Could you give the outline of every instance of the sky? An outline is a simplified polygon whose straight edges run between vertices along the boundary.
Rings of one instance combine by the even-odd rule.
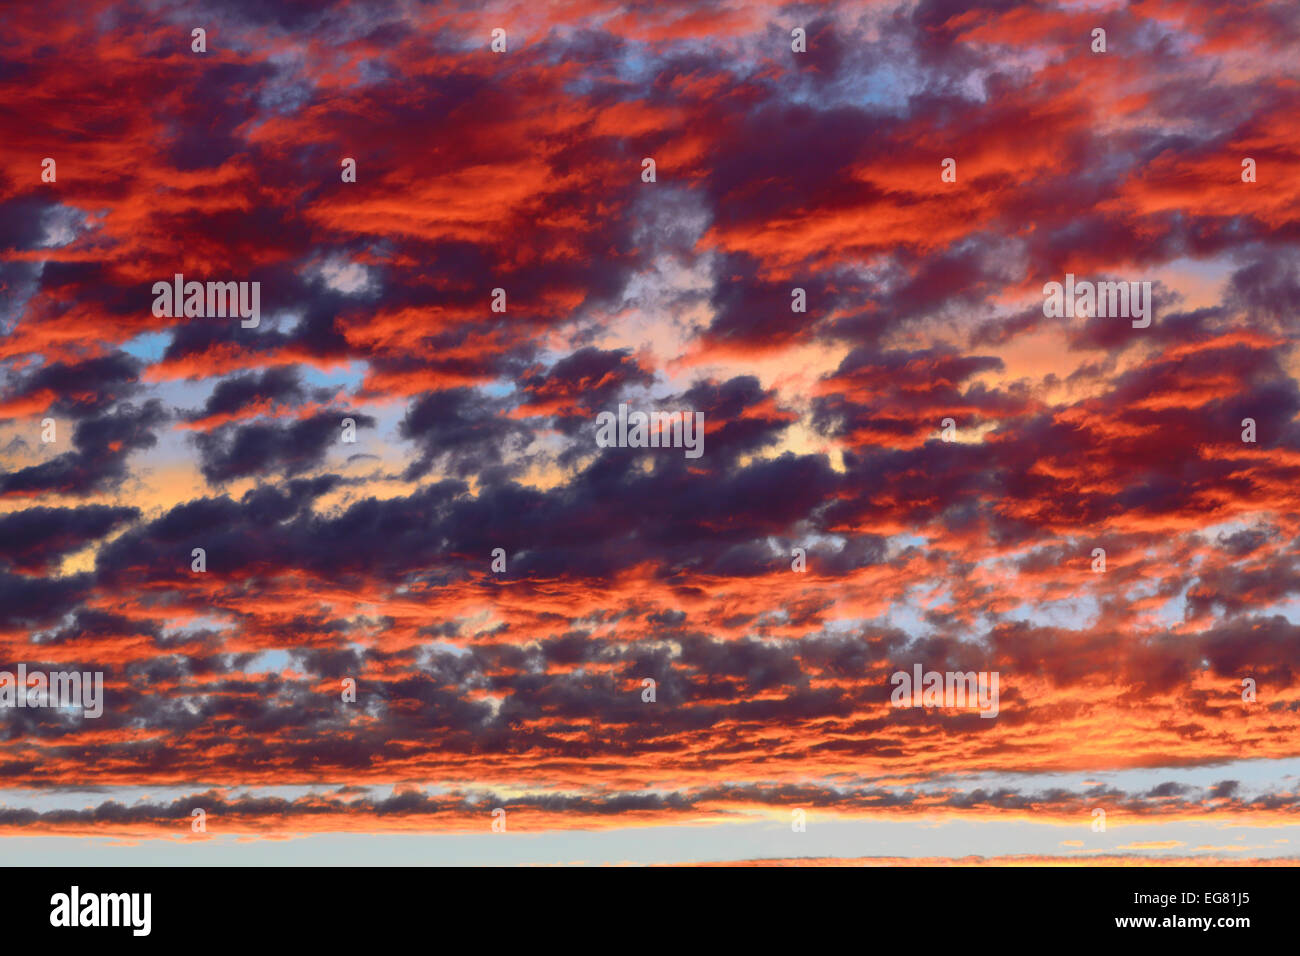
[[[1281,2],[845,2],[149,3],[56,0],[8,7],[0,39],[0,860],[7,864],[988,864],[1294,864],[1300,857],[1300,213],[1300,6]],[[1053,310],[1051,286],[1108,282],[1147,292],[1150,310]],[[997,681],[994,705],[901,692],[916,669]],[[622,414],[680,413],[703,432],[648,446],[600,424]],[[102,675],[102,712],[15,683],[25,673]],[[237,314],[184,291],[184,283],[234,283],[260,304]]]

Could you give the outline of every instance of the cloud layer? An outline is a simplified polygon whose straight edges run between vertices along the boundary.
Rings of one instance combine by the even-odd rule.
[[[0,770],[14,789],[181,786],[194,798],[61,810],[34,801],[0,810],[4,833],[183,834],[193,805],[247,833],[486,829],[494,805],[538,828],[661,826],[766,813],[787,827],[791,807],[847,816],[1035,817],[1089,827],[1096,806],[1125,818],[1295,820],[1297,789],[1280,762],[1300,755],[1300,361],[1295,350],[1300,293],[1300,12],[1289,2],[1048,5],[1024,3],[583,3],[246,5],[54,4],[12,12],[0,52],[0,242],[0,668],[104,671],[106,712],[96,721],[48,708],[0,711]],[[919,663],[929,670],[1000,673],[1000,713],[892,707],[890,675]],[[1156,319],[1046,318],[1041,287],[1065,277],[1152,282]],[[705,451],[596,447],[595,417],[619,407],[705,413]],[[153,282],[191,279],[260,282],[262,319],[153,316]],[[1032,774],[1149,771],[1150,786],[1053,789]],[[1245,759],[1265,769],[1204,787],[1179,774]],[[248,797],[239,787],[318,787],[308,798]],[[492,28],[507,30],[507,52],[489,49]]]

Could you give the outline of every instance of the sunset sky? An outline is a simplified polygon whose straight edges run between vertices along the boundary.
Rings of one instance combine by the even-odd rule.
[[[1090,863],[1297,861],[1300,841],[1300,6],[1292,0],[1104,3],[521,0],[517,3],[56,1],[7,5],[0,19],[0,670],[103,672],[103,716],[50,707],[0,707],[0,863],[501,864],[791,861]],[[597,415],[629,410],[704,413],[703,450],[598,446]],[[1044,284],[1077,281],[1150,283],[1154,318],[1046,316]],[[1000,708],[894,706],[891,674],[924,671],[997,673]],[[259,282],[261,318],[156,315],[154,283]]]

